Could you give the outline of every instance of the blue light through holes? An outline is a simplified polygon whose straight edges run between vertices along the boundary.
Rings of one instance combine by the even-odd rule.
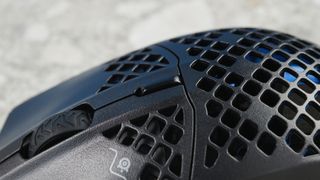
[[[226,77],[225,81],[228,85],[232,87],[236,87],[240,85],[244,79],[243,77],[235,73],[231,73]]]
[[[286,68],[287,69],[282,70],[281,75],[284,79],[290,82],[294,82],[296,80],[298,76],[295,72],[291,70]]]
[[[320,65],[318,64],[313,68],[317,71],[320,72]]]
[[[261,53],[262,54],[267,54],[272,50],[270,49],[273,49],[268,46],[261,44],[257,47],[257,51]]]
[[[272,56],[274,58],[278,60],[278,61],[285,62],[289,59],[289,56],[286,54],[280,51],[277,51],[273,53]]]
[[[253,52],[251,52],[245,56],[245,60],[246,59],[250,61],[255,63],[259,63],[263,60],[263,56],[261,54],[251,51]]]
[[[296,72],[300,73],[303,72],[306,68],[306,66],[298,61],[294,60],[295,61],[291,61],[289,64],[291,68],[292,66],[292,70],[293,68]]]
[[[292,82],[296,80],[296,77],[292,75],[292,74],[288,72],[284,72],[284,77],[287,81]]]
[[[294,54],[299,51],[295,48],[289,45],[284,45],[280,47],[282,48],[281,49],[288,53],[293,54]]]
[[[320,84],[320,75],[313,71],[310,71],[307,73],[307,77],[312,81],[317,84]]]
[[[298,58],[304,62],[308,64],[312,64],[314,61],[311,57],[305,54],[301,54],[297,56],[299,57]]]

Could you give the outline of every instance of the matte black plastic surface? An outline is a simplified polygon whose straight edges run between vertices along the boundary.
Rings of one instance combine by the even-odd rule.
[[[176,38],[133,52],[102,65],[63,83],[33,98],[19,106],[11,113],[0,137],[0,179],[129,179],[152,180],[191,179],[320,179],[320,154],[320,90],[320,50],[318,46],[287,34],[263,29],[247,28],[235,28],[196,33]],[[43,125],[51,132],[50,126],[46,124],[58,114],[67,114],[81,110],[92,115],[92,121],[88,128],[73,135],[61,133],[64,138],[59,139],[50,147],[42,149],[32,146],[36,136]],[[38,153],[30,154],[30,148]],[[44,140],[51,138],[51,133]]]

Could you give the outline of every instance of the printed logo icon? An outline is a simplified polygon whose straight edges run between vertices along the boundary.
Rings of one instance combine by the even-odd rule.
[[[114,164],[117,159],[118,153],[118,151],[112,148],[110,148],[108,149],[112,151],[116,154],[115,155],[112,162],[110,167],[109,170],[111,173],[112,174],[113,174],[123,179],[123,180],[127,180],[127,177],[126,179],[125,174],[129,172],[129,169],[131,165],[131,161],[127,157],[123,157],[118,161],[118,165],[116,166],[116,169],[120,170],[118,171],[120,172],[115,172],[113,169]]]
[[[129,159],[125,157],[124,157],[119,160],[119,164],[117,166],[118,169],[120,169],[121,173],[124,171],[128,172],[130,167],[131,163]]]

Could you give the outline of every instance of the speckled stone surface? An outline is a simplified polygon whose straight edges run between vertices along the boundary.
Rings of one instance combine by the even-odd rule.
[[[176,36],[197,31],[226,27],[262,27],[287,32],[305,39],[320,43],[320,0],[234,0],[230,1],[224,0],[174,0],[135,0],[92,0],[88,1],[80,0],[69,1],[65,0],[0,0],[0,85],[1,89],[0,98],[0,128],[12,108],[30,97],[55,85],[60,82],[85,70],[125,53],[150,44]]]

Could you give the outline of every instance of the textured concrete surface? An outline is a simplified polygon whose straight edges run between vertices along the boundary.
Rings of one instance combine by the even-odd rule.
[[[88,1],[82,0],[30,0],[26,1],[16,0],[0,0],[0,128],[11,109],[23,101],[56,84],[89,68],[102,63],[109,59],[144,46],[178,35],[215,28],[241,26],[265,27],[286,32],[320,43],[320,0],[229,0],[193,0],[154,0],[129,0],[92,0]]]

